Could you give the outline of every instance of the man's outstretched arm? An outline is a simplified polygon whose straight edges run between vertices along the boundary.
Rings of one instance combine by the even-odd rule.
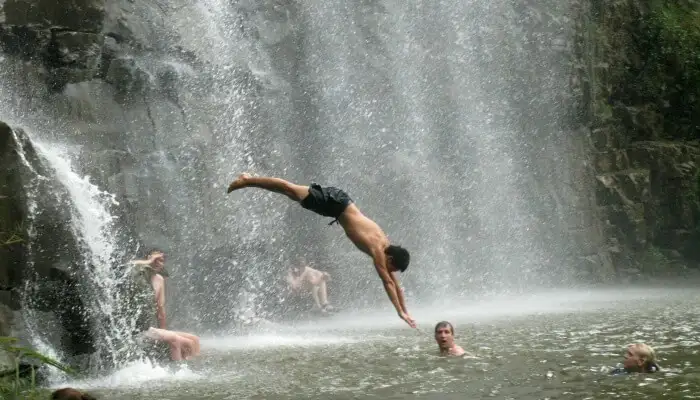
[[[396,289],[398,297],[399,303],[404,313],[408,314],[407,308],[405,302],[404,290],[403,289],[400,285],[396,276],[395,272],[391,274],[391,277],[394,282]]]
[[[411,317],[406,313],[397,293],[398,293],[400,289],[388,271],[386,264],[386,256],[382,253],[380,253],[375,255],[374,259],[375,267],[379,276],[383,283],[386,292],[400,317],[413,328],[416,328],[415,323]]]

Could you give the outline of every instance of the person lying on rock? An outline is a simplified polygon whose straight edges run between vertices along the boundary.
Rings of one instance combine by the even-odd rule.
[[[307,265],[305,261],[300,259],[297,265],[290,268],[287,277],[287,282],[292,293],[299,293],[303,290],[310,292],[314,300],[316,309],[324,313],[333,311],[333,307],[329,304],[327,290],[327,283],[330,279],[330,275],[326,272],[320,271]]]
[[[281,194],[300,204],[304,208],[312,211],[322,216],[334,218],[331,224],[338,222],[344,229],[347,236],[358,249],[372,258],[376,270],[383,284],[385,290],[399,317],[411,327],[416,328],[415,322],[408,312],[405,303],[404,297],[395,272],[405,272],[411,259],[408,251],[400,246],[391,244],[387,236],[377,223],[365,216],[354,203],[347,193],[337,187],[326,187],[313,183],[309,186],[303,186],[275,177],[259,177],[244,173],[228,185],[228,193],[245,188],[254,187]]]

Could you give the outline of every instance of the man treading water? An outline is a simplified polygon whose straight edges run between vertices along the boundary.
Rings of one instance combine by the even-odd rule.
[[[397,279],[395,272],[399,271],[404,272],[408,267],[410,260],[409,251],[399,246],[390,244],[386,235],[376,223],[362,214],[347,193],[335,187],[324,187],[313,183],[309,186],[298,185],[279,178],[271,177],[256,177],[243,173],[228,186],[228,193],[247,187],[255,187],[282,194],[294,201],[299,203],[304,208],[312,211],[320,215],[333,218],[343,227],[348,237],[358,249],[370,256],[373,260],[377,272],[391,301],[400,318],[413,328],[417,327],[415,322],[408,313],[405,304],[405,300]]]
[[[440,351],[440,355],[445,356],[463,356],[467,353],[461,347],[454,342],[454,328],[450,322],[442,321],[435,326],[435,339],[438,345]]]
[[[635,373],[652,373],[660,370],[659,366],[657,362],[655,350],[650,346],[644,343],[637,343],[627,346],[624,356],[624,360],[621,366],[611,371],[611,374],[616,375]]]

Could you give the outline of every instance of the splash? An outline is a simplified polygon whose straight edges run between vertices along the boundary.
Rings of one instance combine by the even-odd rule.
[[[133,361],[112,372],[107,376],[96,379],[84,380],[65,383],[66,385],[88,389],[103,388],[137,388],[142,387],[150,382],[157,382],[158,385],[169,382],[193,381],[201,379],[203,376],[191,370],[188,366],[184,364],[174,368],[170,368],[157,365],[148,361]]]

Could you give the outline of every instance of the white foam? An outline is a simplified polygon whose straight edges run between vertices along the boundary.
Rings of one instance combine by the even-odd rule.
[[[111,373],[110,375],[98,378],[66,383],[61,385],[61,387],[70,386],[88,389],[101,388],[117,388],[140,387],[145,383],[156,381],[160,384],[164,382],[173,381],[181,381],[185,380],[192,381],[201,379],[203,376],[194,372],[184,363],[176,368],[166,368],[152,363],[148,361],[139,361],[128,364],[124,367]]]

